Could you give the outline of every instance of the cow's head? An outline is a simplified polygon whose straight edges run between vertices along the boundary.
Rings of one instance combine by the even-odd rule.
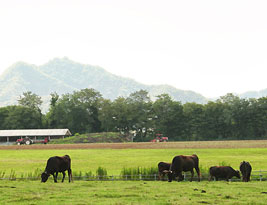
[[[169,170],[165,170],[163,171],[166,175],[167,173],[168,178],[168,182],[172,182],[173,178],[173,171]]]
[[[41,176],[41,182],[46,182],[48,179],[49,175],[46,171],[42,173]]]
[[[236,175],[235,176],[240,179],[241,178],[240,175],[240,171],[238,170],[236,170]]]

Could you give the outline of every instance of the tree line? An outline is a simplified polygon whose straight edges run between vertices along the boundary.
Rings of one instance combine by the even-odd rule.
[[[262,139],[267,137],[267,97],[263,97],[258,99],[242,99],[230,93],[206,104],[188,103],[183,104],[174,100],[167,94],[158,95],[154,101],[152,101],[147,91],[141,90],[135,92],[126,97],[119,97],[112,101],[102,97],[101,93],[93,89],[82,89],[82,90],[60,96],[56,93],[51,93],[50,104],[49,109],[47,113],[42,113],[41,108],[42,102],[41,97],[31,92],[26,92],[21,95],[18,101],[18,105],[7,106],[0,108],[0,129],[8,129],[69,128],[72,133],[119,132],[124,136],[133,136],[135,141],[147,141],[153,138],[158,134],[169,137],[169,140],[216,140],[239,139]]]

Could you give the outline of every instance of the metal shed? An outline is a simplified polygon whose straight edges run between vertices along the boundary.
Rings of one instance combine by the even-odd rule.
[[[69,129],[23,129],[19,130],[19,129],[17,130],[0,130],[0,141],[2,142],[4,141],[9,142],[14,140],[15,141],[19,138],[25,137],[29,137],[36,140],[37,137],[48,137],[49,139],[56,138],[63,138],[66,136],[70,136],[72,135]],[[5,139],[7,140],[2,140]]]

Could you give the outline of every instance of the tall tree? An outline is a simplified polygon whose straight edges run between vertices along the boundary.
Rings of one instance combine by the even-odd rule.
[[[26,92],[24,92],[22,96],[19,97],[18,104],[26,108],[28,108],[34,111],[36,111],[37,114],[38,112],[38,116],[39,116],[37,120],[38,120],[38,124],[43,125],[43,115],[41,111],[41,107],[42,103],[41,97],[35,94],[30,91]]]
[[[30,91],[26,92],[24,92],[22,96],[19,97],[18,103],[19,105],[27,107],[33,109],[38,110],[40,111],[41,109],[40,108],[42,104],[42,102],[41,97],[35,94]]]
[[[113,111],[114,111],[114,116],[113,114],[112,119],[115,125],[115,129],[121,133],[127,135],[129,135],[130,129],[130,122],[131,118],[129,114],[129,106],[125,98],[123,97],[117,97],[119,98],[115,99],[111,106]]]
[[[217,102],[221,102],[224,103],[225,107],[224,113],[225,117],[225,121],[227,125],[225,129],[230,130],[228,134],[230,138],[241,139],[247,138],[252,134],[251,123],[250,124],[251,117],[249,112],[250,108],[250,103],[249,101],[245,99],[241,99],[237,96],[236,96],[231,93],[221,97]]]
[[[185,119],[186,127],[186,132],[187,140],[203,140],[204,132],[203,134],[204,120],[204,109],[203,105],[194,103],[187,103],[183,106],[184,110]]]
[[[163,94],[158,96],[157,95],[157,99],[153,104],[152,109],[154,114],[153,119],[153,121],[155,125],[155,132],[158,134],[162,134],[174,140],[175,139],[180,140],[183,138],[184,130],[184,119],[183,108],[180,102],[173,101],[171,98],[168,94]]]
[[[7,108],[8,114],[5,119],[4,124],[4,128],[7,129],[35,129],[42,128],[42,123],[40,120],[40,114],[37,110],[26,107],[20,106],[8,106]]]
[[[112,107],[112,103],[111,101],[107,99],[102,99],[104,100],[101,100],[99,104],[100,104],[99,113],[99,119],[101,122],[101,130],[107,132],[112,131],[116,131],[115,127],[116,125],[114,121],[114,117],[115,115],[114,111]]]
[[[74,91],[73,94],[68,94],[62,95],[62,97],[56,100],[57,96],[52,94],[51,105],[53,105],[53,109],[50,109],[49,114],[47,115],[50,122],[50,126],[55,126],[58,128],[64,128],[68,127],[73,133],[80,133],[97,132],[101,131],[101,124],[98,114],[100,105],[99,102],[103,99],[100,93],[93,89],[83,89],[79,91]]]
[[[219,102],[209,102],[205,105],[204,106],[204,117],[203,132],[202,130],[203,135],[202,137],[207,140],[220,139],[224,139],[228,137],[230,135],[227,131],[227,125],[224,117],[225,105],[221,102],[217,101]]]
[[[8,107],[0,107],[0,130],[8,129],[6,127],[7,123],[5,123],[6,121],[7,116],[8,118],[9,112]]]
[[[147,91],[143,90],[141,90],[130,94],[130,95],[126,100],[129,110],[129,117],[130,129],[135,132],[136,136],[135,140],[140,141],[144,141],[150,129],[151,124],[149,119],[151,114],[152,103],[149,96]]]
[[[56,115],[57,111],[56,112],[57,107],[57,103],[59,98],[59,95],[55,92],[50,94],[51,97],[50,102],[50,107],[48,112],[46,116],[46,120],[48,128],[57,128],[58,124],[57,126],[57,119]]]

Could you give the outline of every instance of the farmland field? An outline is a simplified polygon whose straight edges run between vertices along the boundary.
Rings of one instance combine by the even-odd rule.
[[[12,170],[16,170],[16,172],[27,172],[35,170],[37,168],[43,170],[48,158],[56,155],[61,156],[67,154],[71,156],[72,162],[72,167],[73,171],[80,171],[85,172],[90,170],[94,171],[100,166],[106,168],[109,174],[118,175],[123,167],[156,167],[158,162],[163,161],[170,162],[175,155],[187,155],[198,154],[200,161],[200,166],[207,169],[211,166],[218,165],[223,162],[228,165],[230,165],[237,169],[241,161],[245,160],[250,162],[255,170],[267,170],[267,162],[263,164],[267,155],[267,141],[262,141],[244,141],[198,142],[186,142],[164,143],[120,143],[108,144],[110,143],[100,144],[47,145],[15,146],[0,146],[0,171],[10,172]]]
[[[0,172],[9,173],[13,171],[18,175],[22,173],[32,172],[37,169],[44,170],[47,159],[51,156],[69,154],[72,159],[72,168],[73,172],[85,172],[92,171],[94,174],[99,166],[106,168],[109,175],[119,175],[122,168],[139,167],[156,167],[158,162],[163,161],[170,162],[174,156],[182,154],[186,155],[197,154],[200,160],[200,166],[204,169],[208,169],[208,167],[224,163],[238,169],[240,162],[244,160],[249,161],[253,167],[253,170],[267,170],[267,164],[266,160],[267,152],[267,141],[260,141],[192,142],[158,143],[144,143],[98,144],[60,145],[5,146],[0,146]],[[237,182],[227,182],[223,181],[215,182],[175,182],[169,183],[164,181],[77,181],[69,184],[67,180],[63,183],[54,184],[51,179],[45,184],[38,181],[20,181],[0,180],[0,204],[10,203],[11,204],[57,204],[155,204],[182,204],[215,203],[219,204],[223,203],[248,204],[266,204],[267,196],[267,182],[261,182],[255,181],[247,183]]]
[[[158,181],[154,182],[134,181],[99,182],[85,181],[77,181],[73,183],[59,183],[55,184],[51,182],[43,183],[35,181],[18,182],[16,181],[1,181],[0,188],[0,204],[86,204],[266,204],[267,198],[267,182],[252,182],[248,183],[219,181],[219,182],[173,182],[171,183]]]

